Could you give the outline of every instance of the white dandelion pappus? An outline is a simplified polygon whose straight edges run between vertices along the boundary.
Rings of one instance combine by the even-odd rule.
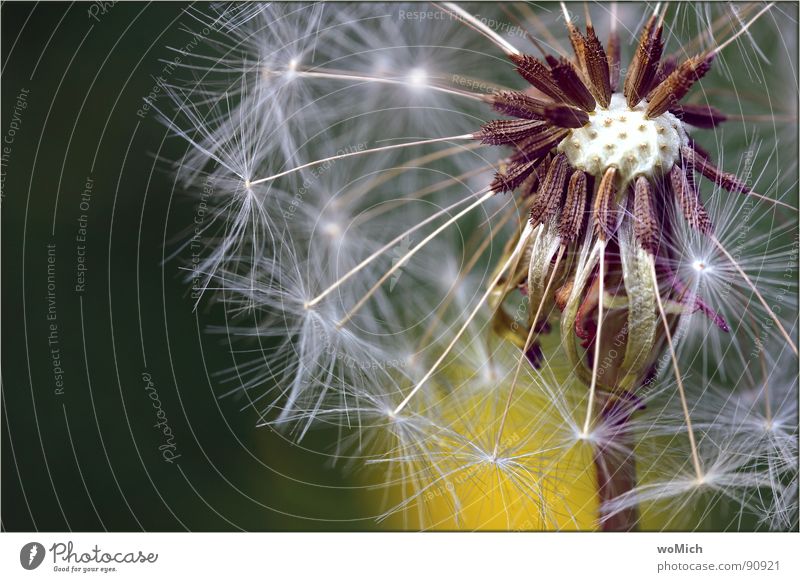
[[[744,51],[750,72],[759,71],[767,49],[756,45],[755,26],[776,8],[768,3],[743,9],[603,9],[596,33],[588,7],[583,27],[576,13],[510,5],[501,11],[525,33],[517,35],[461,5],[431,6],[440,17],[429,24],[398,13],[420,14],[416,5],[308,6],[272,5],[222,13],[217,57],[200,56],[186,68],[199,82],[173,88],[180,116],[168,124],[192,146],[180,174],[194,187],[210,175],[219,181],[214,214],[223,226],[201,268],[231,318],[223,333],[245,342],[228,377],[260,412],[261,424],[281,428],[300,441],[312,427],[335,432],[334,456],[383,470],[390,521],[401,515],[403,528],[628,529],[649,523],[658,508],[693,504],[696,528],[711,514],[735,530],[752,514],[768,526],[786,528],[796,504],[786,486],[796,482],[797,467],[790,462],[792,431],[777,431],[794,413],[785,399],[766,398],[775,427],[758,439],[753,436],[762,413],[747,413],[735,385],[739,369],[753,377],[751,354],[768,344],[796,358],[796,306],[780,267],[796,253],[796,219],[787,219],[791,191],[771,177],[743,178],[722,170],[733,156],[722,139],[715,144],[716,161],[698,144],[699,129],[714,129],[733,115],[721,112],[704,76],[718,63],[727,83],[733,73],[725,54]],[[627,70],[621,70],[621,38],[626,32],[637,46]],[[680,37],[696,13],[702,33],[684,44]],[[737,240],[746,211],[756,234]],[[707,104],[683,99],[695,85]],[[765,175],[777,146],[770,146],[761,166]],[[555,36],[554,21],[567,28],[564,44]],[[710,416],[727,389],[731,402]]]

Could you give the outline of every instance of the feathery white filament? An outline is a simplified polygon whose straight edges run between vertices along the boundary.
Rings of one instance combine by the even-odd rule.
[[[448,220],[414,247],[397,260],[395,261],[393,265],[356,304],[337,325],[340,327],[346,324],[355,314],[384,283],[399,269],[406,265],[409,259],[412,257],[443,231],[462,217],[494,196],[495,192],[491,190],[475,202]]]
[[[443,93],[467,98],[479,101],[486,101],[485,95],[451,87],[446,87],[428,82],[427,77],[423,71],[419,69],[412,70],[410,74],[405,77],[399,78],[342,71],[316,69],[310,70],[299,70],[296,74],[302,77],[349,81],[358,81],[362,82],[404,86],[414,88],[424,88]]]
[[[405,148],[434,143],[449,141],[469,140],[474,139],[474,134],[462,134],[462,135],[434,138],[399,144],[396,144],[363,150],[353,151],[316,160],[270,176],[256,180],[248,181],[244,186],[249,187],[274,180],[307,168],[346,158],[392,150]]]
[[[516,386],[523,363],[527,358],[527,354],[534,336],[537,331],[537,326],[542,309],[549,294],[553,282],[558,272],[559,267],[564,254],[567,249],[566,245],[561,244],[549,278],[534,316],[531,320],[532,324],[520,355],[517,362],[500,424],[496,437],[493,456],[497,455],[499,450],[500,444],[506,423],[511,407]]]
[[[712,235],[711,238],[714,243],[726,257],[752,290],[762,305],[767,311],[770,317],[778,327],[781,333],[796,356],[798,355],[798,349],[796,345],[773,310],[768,304],[756,286],[733,257],[716,237]]]
[[[446,2],[442,4],[446,9],[460,17],[470,26],[474,28],[492,41],[505,51],[508,55],[521,55],[520,51],[484,23],[456,4],[451,2]]]
[[[655,291],[655,295],[668,346],[675,378],[678,389],[681,404],[686,424],[688,436],[690,443],[692,459],[698,484],[702,483],[705,477],[700,460],[697,444],[690,414],[681,372],[679,367],[670,329],[660,294],[658,278],[654,262],[651,257],[650,261],[651,273]]]
[[[498,272],[495,278],[488,286],[488,288],[453,339],[434,364],[398,406],[393,413],[397,414],[401,411],[434,373],[447,356],[468,327],[490,295],[494,291],[494,287],[502,277],[505,272],[518,258],[525,246],[534,228],[526,221],[526,226],[514,250]]]
[[[599,289],[597,323],[597,327],[594,340],[594,350],[591,379],[587,405],[587,410],[582,432],[584,439],[588,436],[591,423],[593,416],[593,412],[597,381],[598,368],[600,356],[601,337],[603,320],[603,313],[605,266],[605,241],[601,240],[597,243],[599,250],[599,268],[598,277]]]
[[[774,6],[774,2],[772,2],[763,8],[738,31],[733,36],[711,51],[714,54],[718,53],[733,42],[743,34],[766,12]]]
[[[480,192],[459,201],[433,214],[423,221],[407,230],[395,238],[365,259],[355,267],[341,277],[321,293],[307,303],[306,308],[312,307],[362,269],[367,265],[385,253],[391,247],[405,239],[412,233],[446,213],[464,203],[471,198],[482,194],[481,198],[470,206],[468,210],[484,202],[495,194],[491,190],[487,192]]]

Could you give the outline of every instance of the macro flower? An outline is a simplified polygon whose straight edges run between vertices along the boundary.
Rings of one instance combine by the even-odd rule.
[[[329,431],[334,442],[330,453],[387,490],[382,523],[408,529],[575,529],[698,528],[720,511],[726,529],[743,529],[744,515],[753,516],[755,527],[790,529],[797,526],[797,383],[771,372],[778,364],[796,368],[796,193],[724,170],[723,163],[740,154],[723,147],[716,156],[701,146],[699,136],[738,116],[692,96],[726,52],[749,40],[754,24],[778,10],[773,4],[725,7],[718,19],[703,20],[696,52],[677,38],[686,6],[636,6],[641,23],[632,32],[616,7],[602,11],[609,24],[601,35],[586,6],[583,27],[565,3],[556,11],[511,4],[501,11],[512,25],[481,17],[461,5],[446,3],[422,11],[418,5],[352,5],[317,11],[320,5],[253,5],[195,17],[223,31],[215,57],[198,54],[192,81],[172,88],[176,114],[164,121],[191,145],[178,170],[189,188],[208,184],[217,230],[206,235],[207,256],[195,270],[234,320],[221,330],[248,344],[228,378],[259,415],[259,424],[302,440],[310,429]],[[571,50],[567,51],[542,18],[559,19]],[[754,235],[739,232],[744,223],[770,221]]]

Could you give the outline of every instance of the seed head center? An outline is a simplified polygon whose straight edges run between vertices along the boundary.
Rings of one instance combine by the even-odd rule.
[[[688,138],[680,120],[668,112],[649,120],[645,114],[647,103],[643,102],[633,108],[629,108],[623,95],[616,92],[612,97],[608,108],[598,108],[590,115],[590,122],[583,127],[575,129],[558,145],[558,151],[564,153],[573,167],[595,176],[601,176],[611,166],[616,167],[621,181],[626,182],[639,175],[651,176],[661,174],[669,170],[679,158],[681,147],[688,144]]]

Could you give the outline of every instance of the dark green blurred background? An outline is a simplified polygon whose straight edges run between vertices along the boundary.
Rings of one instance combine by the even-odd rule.
[[[330,466],[327,457],[292,445],[268,429],[254,429],[257,419],[234,397],[218,398],[231,388],[213,375],[233,363],[223,337],[202,332],[211,324],[224,322],[221,311],[202,308],[196,313],[179,270],[188,254],[163,262],[164,243],[169,253],[178,249],[179,236],[195,217],[195,201],[174,186],[168,164],[155,158],[178,159],[186,147],[175,138],[165,139],[166,132],[152,111],[142,119],[136,114],[164,65],[158,60],[175,56],[167,47],[184,46],[191,38],[180,26],[192,23],[178,3],[119,3],[102,13],[98,4],[4,3],[2,7],[2,132],[12,140],[4,154],[2,238],[3,282],[3,341],[2,527],[6,530],[262,530],[375,529],[371,498],[379,495],[348,479],[346,470]],[[143,376],[149,373],[174,439],[176,459],[167,463],[158,447],[165,443]],[[55,312],[58,344],[49,345],[48,244],[55,244]],[[78,235],[80,214],[86,214],[85,289],[77,293]],[[63,394],[56,394],[52,347],[58,347],[63,377]],[[325,434],[315,433],[302,442],[311,451],[325,451]],[[88,177],[92,182],[88,208],[80,206]],[[156,105],[169,107],[162,94]],[[26,106],[17,104],[22,92]]]

